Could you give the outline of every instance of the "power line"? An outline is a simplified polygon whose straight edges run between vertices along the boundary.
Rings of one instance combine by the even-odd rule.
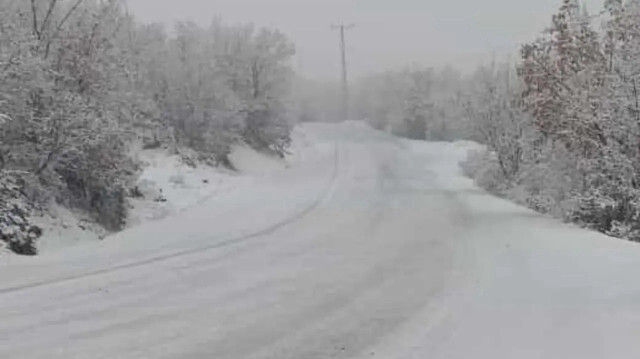
[[[348,75],[347,65],[346,42],[346,38],[345,33],[346,31],[355,27],[353,24],[347,25],[342,24],[338,25],[332,25],[332,29],[335,29],[339,30],[340,42],[340,49],[342,69],[342,112],[343,120],[349,120],[349,98]]]

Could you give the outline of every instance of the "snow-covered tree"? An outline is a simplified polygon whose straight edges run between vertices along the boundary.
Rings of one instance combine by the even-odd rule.
[[[476,138],[496,154],[497,161],[505,181],[513,181],[520,172],[524,154],[525,128],[529,125],[526,114],[522,111],[521,104],[518,98],[519,84],[511,75],[512,70],[509,64],[500,66],[493,64],[491,66],[481,67],[476,73],[470,82],[472,87],[465,105],[466,110],[471,122]]]
[[[24,208],[33,209],[52,201],[87,212],[108,230],[117,230],[123,227],[127,214],[127,193],[136,168],[129,156],[130,149],[139,137],[145,145],[185,146],[197,151],[203,160],[227,164],[230,147],[235,141],[244,141],[257,148],[283,154],[289,142],[288,90],[292,73],[289,62],[294,48],[281,33],[269,30],[255,30],[253,26],[228,26],[216,20],[207,29],[188,22],[178,23],[174,32],[169,36],[160,25],[139,25],[127,11],[123,0],[5,0],[0,3],[0,178],[13,189],[19,184],[20,199],[28,202]],[[0,218],[9,209],[0,207]],[[11,243],[6,234],[0,234],[0,238]]]
[[[486,165],[501,169],[487,186],[536,209],[552,213],[610,234],[636,239],[640,237],[639,190],[639,119],[637,89],[638,61],[640,54],[638,25],[640,2],[611,0],[604,5],[608,15],[601,34],[593,29],[593,19],[573,0],[564,0],[559,10],[552,18],[551,25],[539,39],[522,47],[518,71],[517,92],[509,94],[481,78],[471,79],[477,90],[466,93],[475,112],[470,115],[476,137],[486,144],[495,157],[495,161],[486,161]],[[488,125],[496,119],[503,119],[493,126]],[[503,163],[519,163],[514,168]],[[516,162],[507,160],[518,157]]]

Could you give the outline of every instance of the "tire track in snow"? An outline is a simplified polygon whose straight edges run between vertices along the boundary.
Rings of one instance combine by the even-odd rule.
[[[292,216],[263,229],[255,232],[221,241],[214,244],[208,245],[150,258],[140,261],[118,265],[78,274],[65,276],[58,278],[4,288],[0,288],[0,295],[18,292],[31,289],[66,283],[73,281],[116,272],[128,269],[137,268],[156,263],[172,259],[201,253],[217,249],[260,237],[271,234],[282,228],[298,221],[310,214],[322,204],[328,197],[334,188],[337,181],[340,164],[340,152],[338,143],[335,143],[332,174],[327,185],[316,199],[306,207]]]

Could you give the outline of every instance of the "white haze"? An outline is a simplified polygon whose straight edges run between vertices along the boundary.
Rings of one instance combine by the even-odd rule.
[[[562,0],[465,0],[453,1],[431,0],[185,0],[128,0],[130,9],[141,21],[171,23],[177,20],[189,19],[206,26],[215,16],[231,23],[246,22],[280,29],[297,44],[297,71],[310,78],[334,78],[339,71],[337,34],[329,29],[332,23],[354,23],[357,27],[348,34],[351,73],[355,76],[370,72],[395,68],[414,63],[430,66],[452,65],[463,70],[473,69],[479,62],[488,61],[493,57],[504,58],[516,54],[519,44],[536,36],[549,24],[550,17]],[[600,11],[604,0],[585,0],[584,4],[593,12]]]

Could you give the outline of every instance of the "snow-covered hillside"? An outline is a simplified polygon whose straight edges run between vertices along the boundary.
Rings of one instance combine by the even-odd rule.
[[[135,186],[140,196],[129,199],[131,206],[127,223],[128,228],[176,214],[223,193],[235,190],[242,190],[254,180],[274,172],[295,165],[308,149],[307,133],[300,128],[293,133],[293,144],[288,157],[283,159],[258,152],[246,145],[235,145],[229,157],[234,170],[230,170],[223,167],[213,167],[206,164],[192,161],[185,161],[181,155],[171,153],[165,149],[138,150],[133,157],[141,163],[142,169]],[[43,235],[38,242],[38,249],[41,254],[63,250],[69,247],[86,242],[95,242],[108,239],[109,233],[81,213],[54,205],[42,216],[35,218],[35,223],[43,229]]]

